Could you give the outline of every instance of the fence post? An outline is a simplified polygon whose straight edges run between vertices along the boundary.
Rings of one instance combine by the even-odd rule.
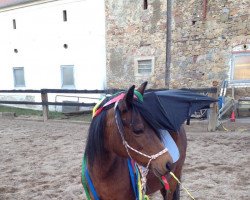
[[[43,108],[43,120],[44,122],[48,120],[49,114],[48,109],[48,105],[43,104],[42,106]],[[41,92],[41,97],[42,103],[47,103],[48,101],[48,95],[46,91],[42,89]]]
[[[214,132],[216,130],[218,121],[218,103],[216,102],[210,105],[209,121],[208,124],[208,131],[210,132]],[[216,93],[212,93],[210,96],[213,98],[218,99],[219,91],[218,83],[217,81],[213,81],[213,87],[217,87],[217,89]]]

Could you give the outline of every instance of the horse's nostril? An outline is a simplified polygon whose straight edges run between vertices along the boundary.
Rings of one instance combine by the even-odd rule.
[[[171,171],[172,169],[172,163],[168,162],[166,165],[167,170]]]

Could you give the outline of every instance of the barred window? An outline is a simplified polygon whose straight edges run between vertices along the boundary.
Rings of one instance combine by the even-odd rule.
[[[135,71],[135,75],[140,76],[148,76],[152,75],[154,67],[154,58],[152,57],[147,57],[143,58],[139,58],[137,59],[136,60],[135,66],[136,64]]]
[[[148,75],[146,74],[151,74],[152,70],[152,60],[139,60],[138,63],[138,73],[140,74],[144,74]]]

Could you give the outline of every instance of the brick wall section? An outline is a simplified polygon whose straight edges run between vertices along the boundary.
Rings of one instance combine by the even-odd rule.
[[[214,80],[221,82],[228,78],[229,70],[229,64],[233,47],[240,44],[250,43],[250,0],[244,0],[239,1],[231,0],[215,0],[211,1],[207,0],[206,16],[203,7],[205,0],[179,0],[173,1],[172,60],[170,74],[170,88],[193,87],[209,87]],[[134,77],[134,58],[142,56],[155,56],[155,68],[153,76],[146,78],[150,83],[150,87],[159,88],[165,86],[165,68],[166,58],[165,54],[166,46],[166,0],[148,0],[149,6],[147,10],[143,10],[143,1],[138,1],[130,0],[126,1],[106,0],[107,70],[107,79],[108,87],[126,87],[132,84],[137,84],[141,83],[143,78]]]
[[[204,0],[181,0],[173,2],[173,17],[174,21],[173,26],[173,43],[172,54],[171,77],[171,87],[175,88],[184,87],[199,87],[210,86],[213,80],[219,81],[219,84],[223,80],[228,78],[229,68],[229,64],[231,56],[231,52],[233,47],[240,44],[250,43],[250,1],[248,0],[237,1],[231,0],[219,0],[207,1],[206,16],[204,15],[203,6]]]

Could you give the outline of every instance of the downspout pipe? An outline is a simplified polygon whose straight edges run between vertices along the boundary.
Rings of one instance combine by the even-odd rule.
[[[167,9],[166,30],[166,61],[165,78],[165,84],[166,88],[169,88],[170,86],[170,76],[171,58],[171,48],[172,30],[172,0],[167,0]]]

